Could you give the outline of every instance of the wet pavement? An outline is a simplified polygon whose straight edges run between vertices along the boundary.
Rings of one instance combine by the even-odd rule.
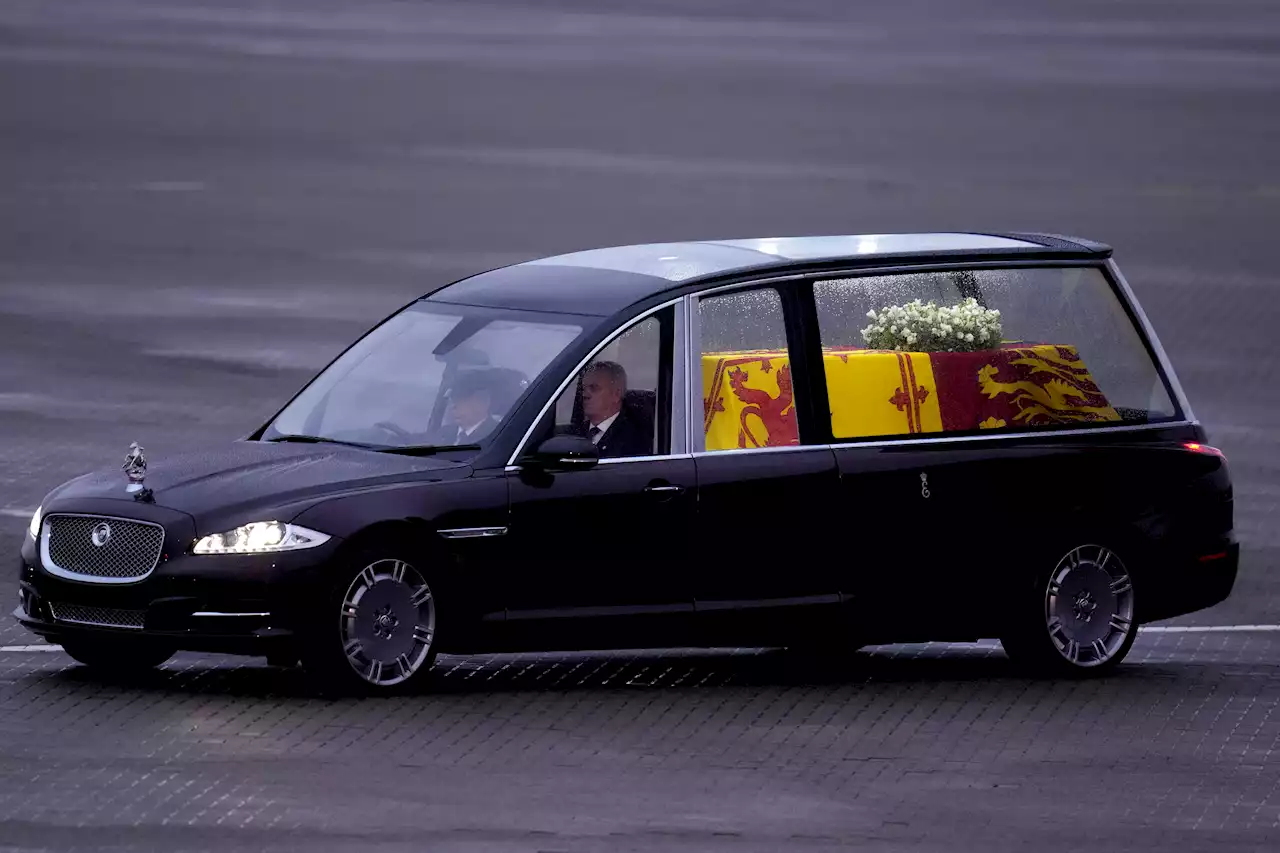
[[[1280,5],[1251,2],[1028,4],[1004,0],[846,4],[834,0],[654,2],[623,7],[571,0],[459,2],[9,1],[0,7],[0,553],[14,554],[31,508],[61,479],[120,460],[132,440],[155,456],[247,434],[360,331],[431,286],[504,263],[591,246],[674,239],[959,229],[1069,232],[1112,243],[1202,419],[1232,462],[1244,555],[1238,591],[1224,604],[1162,626],[1177,629],[1280,624],[1280,386],[1271,379],[1280,313]],[[183,654],[141,681],[104,682],[19,628],[0,616],[0,850],[1016,850],[1259,850],[1280,846],[1278,632],[1256,629],[1147,632],[1115,678],[1079,683],[1020,679],[991,644],[881,648],[833,661],[757,649],[442,658],[431,692],[391,700],[331,701],[308,695],[299,673],[248,660]],[[13,576],[0,579],[0,602],[15,601]]]
[[[1044,850],[1264,850],[1280,836],[1280,669],[1276,667],[1277,635],[1176,634],[1144,635],[1122,673],[1104,681],[1072,683],[1021,678],[992,644],[868,649],[839,664],[819,664],[784,651],[716,650],[441,658],[431,684],[420,694],[392,699],[335,701],[314,699],[300,673],[234,659],[180,655],[156,673],[121,682],[95,677],[57,652],[0,654],[0,829],[7,849],[303,850],[308,849],[471,850],[1015,850],[1033,841]]]

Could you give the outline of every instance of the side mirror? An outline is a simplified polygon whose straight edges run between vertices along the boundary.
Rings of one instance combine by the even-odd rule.
[[[572,470],[584,470],[594,467],[600,460],[598,448],[587,438],[573,435],[552,436],[540,444],[529,459],[534,465],[545,470],[567,471]]]

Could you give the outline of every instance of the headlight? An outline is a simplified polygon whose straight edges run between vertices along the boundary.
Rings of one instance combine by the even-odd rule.
[[[193,550],[195,554],[225,554],[266,553],[304,549],[318,546],[329,540],[329,535],[295,525],[272,521],[250,523],[223,533],[208,535],[197,541]]]
[[[34,539],[38,539],[40,534],[41,522],[42,506],[37,508],[30,522],[28,530],[29,535]]]

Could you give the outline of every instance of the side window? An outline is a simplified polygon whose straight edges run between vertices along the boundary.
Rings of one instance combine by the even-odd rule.
[[[694,375],[700,377],[705,450],[712,451],[747,449],[798,444],[799,439],[789,351],[781,295],[775,288],[761,288],[705,297],[698,300],[698,360]]]
[[[815,282],[814,290],[833,431],[836,440],[935,433],[1146,423],[1172,419],[1178,415],[1161,375],[1105,275],[1096,268],[1028,268],[872,276]]]
[[[598,446],[602,459],[660,455],[668,452],[670,432],[669,427],[671,322],[669,311],[662,311],[630,327],[600,350],[561,395],[555,406],[554,433],[586,436]]]

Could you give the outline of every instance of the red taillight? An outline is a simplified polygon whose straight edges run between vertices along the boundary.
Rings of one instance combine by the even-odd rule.
[[[1216,456],[1221,458],[1226,459],[1225,455],[1222,450],[1211,446],[1193,442],[1188,442],[1183,445],[1186,449],[1199,453]]]

